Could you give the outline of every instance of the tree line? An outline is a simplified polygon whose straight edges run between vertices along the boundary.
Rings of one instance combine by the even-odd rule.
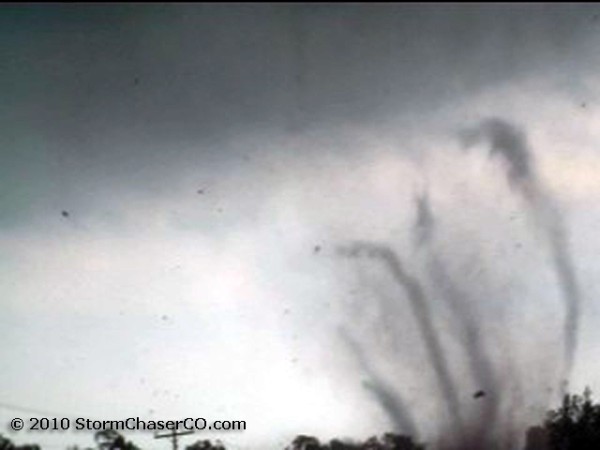
[[[594,403],[590,390],[586,389],[582,395],[565,395],[560,407],[548,412],[543,423],[529,428],[526,434],[525,450],[600,450],[600,404]],[[415,442],[412,437],[393,433],[387,433],[380,437],[374,436],[362,441],[353,441],[338,439],[333,439],[328,442],[322,442],[314,436],[302,435],[296,436],[285,450],[429,450],[427,444]],[[95,433],[95,448],[68,447],[67,450],[142,450],[138,446],[117,431],[107,430]],[[220,441],[213,442],[205,438],[186,446],[184,450],[227,450]],[[40,446],[36,444],[15,445],[8,437],[0,435],[0,450],[41,450]]]

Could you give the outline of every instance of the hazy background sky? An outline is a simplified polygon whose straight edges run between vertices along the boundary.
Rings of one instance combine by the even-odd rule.
[[[457,131],[489,116],[500,116],[523,127],[535,154],[540,175],[562,207],[585,302],[573,386],[600,389],[598,354],[600,311],[593,298],[599,290],[600,215],[600,7],[584,5],[153,5],[3,5],[0,14],[0,153],[0,274],[1,280],[0,421],[28,414],[1,406],[10,404],[78,417],[167,419],[192,416],[248,421],[247,432],[201,435],[244,447],[282,447],[298,433],[361,438],[390,429],[388,418],[362,385],[364,374],[338,335],[339,326],[353,328],[421,415],[424,437],[435,433],[425,418],[436,416],[435,391],[422,381],[428,374],[411,321],[402,312],[392,325],[402,330],[394,364],[370,324],[369,306],[381,285],[371,268],[336,257],[336,246],[355,239],[386,241],[412,261],[411,236],[415,195],[426,189],[442,226],[438,249],[477,300],[482,334],[502,335],[519,371],[532,382],[560,355],[561,305],[546,253],[519,200],[499,175],[498,162],[475,150],[464,152]],[[70,443],[92,443],[92,433],[15,434],[1,429],[17,442],[39,442],[52,449]],[[169,443],[133,434],[132,438],[148,448],[164,448]]]

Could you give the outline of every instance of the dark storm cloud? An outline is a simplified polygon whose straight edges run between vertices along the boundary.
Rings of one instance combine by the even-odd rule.
[[[3,107],[43,128],[55,138],[95,141],[103,136],[152,142],[156,139],[180,142],[247,128],[313,125],[322,121],[376,119],[405,100],[417,103],[464,93],[453,91],[451,81],[461,79],[471,90],[488,83],[509,78],[517,72],[562,56],[561,51],[573,43],[587,15],[585,7],[417,6],[304,5],[272,6],[268,5],[106,6],[62,6],[13,7],[3,16],[5,77],[11,102]],[[86,147],[74,151],[86,153]]]
[[[581,5],[476,6],[406,5],[93,5],[13,5],[4,7],[0,18],[3,100],[0,109],[3,207],[9,216],[25,216],[50,200],[58,204],[64,191],[74,191],[79,180],[97,179],[118,189],[120,185],[160,191],[176,170],[194,165],[217,173],[237,163],[242,151],[265,157],[262,146],[242,150],[224,144],[249,132],[266,136],[292,134],[315,128],[325,129],[340,124],[355,123],[366,127],[394,114],[425,114],[442,103],[519,74],[549,66],[560,72],[579,53],[569,50],[590,33],[592,9]]]

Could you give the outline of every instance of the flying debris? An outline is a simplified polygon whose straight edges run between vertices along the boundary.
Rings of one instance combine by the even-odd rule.
[[[485,391],[481,390],[479,390],[473,394],[473,397],[474,399],[478,399],[486,396],[486,395]]]
[[[315,245],[313,249],[313,251],[315,254],[320,252],[321,250],[321,246],[319,245]]]
[[[61,213],[62,217],[67,218],[68,218],[70,214],[69,213],[68,211],[64,210]]]

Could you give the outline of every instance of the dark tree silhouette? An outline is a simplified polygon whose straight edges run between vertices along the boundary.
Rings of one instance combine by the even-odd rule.
[[[533,426],[528,429],[526,435],[526,441],[525,450],[549,450],[549,439],[548,432],[546,428],[542,426]]]
[[[321,444],[317,438],[311,436],[303,435],[299,435],[292,441],[291,446],[285,448],[288,450],[322,450],[323,448]]]
[[[210,440],[206,439],[207,440],[199,440],[192,444],[185,447],[185,450],[226,450],[222,443],[218,440],[213,444]]]
[[[546,423],[546,427],[548,431],[551,450],[575,450],[600,449],[600,405],[593,405],[591,393],[588,387],[584,392],[582,396],[576,395],[565,395],[562,406],[557,410],[549,413]]]
[[[345,441],[337,439],[333,439],[327,444],[321,444],[317,438],[311,436],[301,435],[297,436],[286,450],[425,450],[425,445],[415,443],[411,437],[390,433],[386,433],[380,438],[373,436],[362,442]]]
[[[582,395],[565,395],[561,407],[548,413],[545,423],[542,427],[533,427],[528,430],[526,450],[589,450],[600,449],[600,405],[593,403],[590,389],[586,389]]]
[[[11,440],[1,435],[0,436],[0,450],[40,450],[40,447],[36,444],[27,444],[18,446],[14,444]]]
[[[141,450],[137,446],[130,441],[128,441],[121,434],[114,430],[104,430],[96,433],[94,437],[97,444],[100,450]]]
[[[415,443],[412,438],[408,436],[391,433],[387,433],[383,435],[382,444],[383,442],[383,448],[387,450],[425,450],[425,445],[421,444]]]

